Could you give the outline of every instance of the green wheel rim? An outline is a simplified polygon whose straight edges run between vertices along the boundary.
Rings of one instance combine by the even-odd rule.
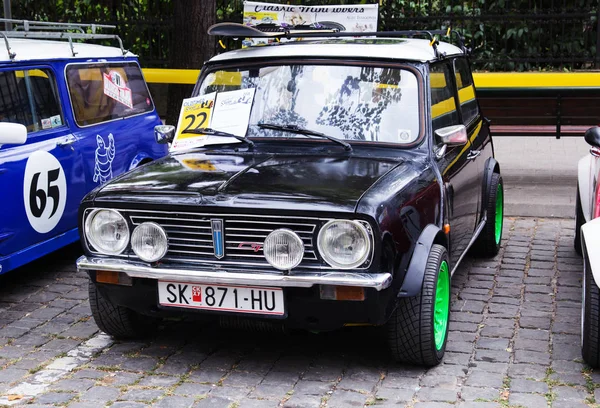
[[[495,239],[497,246],[500,242],[502,233],[503,219],[503,192],[502,185],[499,183],[497,187],[496,198],[495,222]]]
[[[448,265],[446,261],[443,261],[439,267],[435,298],[434,311],[434,338],[436,350],[441,350],[445,340],[448,325],[449,309],[449,299],[450,295],[449,286],[449,278]]]

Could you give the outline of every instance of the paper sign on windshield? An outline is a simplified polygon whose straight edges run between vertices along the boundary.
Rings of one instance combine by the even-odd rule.
[[[185,149],[200,144],[209,136],[192,133],[183,132],[192,129],[197,129],[210,127],[213,106],[216,93],[212,93],[196,97],[184,99],[180,113],[175,137],[172,145],[172,149]]]
[[[255,88],[250,88],[233,91],[218,93],[213,113],[211,127],[214,129],[234,134],[240,136],[245,136],[247,131],[255,90]]]
[[[254,88],[240,90],[207,94],[192,98],[184,99],[180,113],[176,134],[171,150],[180,150],[212,144],[231,143],[241,143],[237,139],[229,137],[213,136],[185,132],[189,130],[198,130],[204,128],[209,128],[241,136],[246,136],[255,90]]]

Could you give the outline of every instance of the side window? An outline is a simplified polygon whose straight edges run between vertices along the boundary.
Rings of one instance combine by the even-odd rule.
[[[36,132],[62,126],[64,122],[61,113],[56,84],[51,72],[45,69],[30,69],[32,70],[0,71],[0,121],[18,123],[25,125],[29,133]]]
[[[433,131],[445,127],[460,124],[456,105],[455,94],[450,69],[448,63],[438,63],[430,66],[430,76],[431,110]]]
[[[102,63],[100,64],[72,64],[66,67],[66,76],[75,120],[79,126],[86,126],[152,111],[154,106],[139,66],[135,63]]]
[[[465,58],[457,58],[454,63],[455,74],[461,111],[464,123],[466,125],[470,124],[479,114],[479,109],[475,94],[475,90],[469,66]]]

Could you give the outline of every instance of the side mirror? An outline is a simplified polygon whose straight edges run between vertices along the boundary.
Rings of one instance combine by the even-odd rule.
[[[435,130],[435,134],[440,142],[449,146],[459,146],[467,144],[468,140],[468,136],[466,128],[464,125],[454,125]]]
[[[600,127],[596,126],[589,129],[585,132],[584,138],[587,143],[593,147],[600,148]]]
[[[27,129],[24,125],[16,123],[0,122],[0,146],[4,144],[24,144],[27,139]]]
[[[154,127],[154,133],[155,139],[158,144],[163,144],[172,143],[175,135],[175,127],[171,125],[159,125]]]

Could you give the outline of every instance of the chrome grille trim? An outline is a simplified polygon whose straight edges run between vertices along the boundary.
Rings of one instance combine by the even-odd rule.
[[[269,233],[276,229],[283,228],[291,229],[299,235],[305,245],[305,252],[301,267],[324,269],[329,269],[329,266],[318,259],[313,242],[313,238],[316,229],[323,221],[318,218],[274,216],[264,215],[193,213],[179,213],[175,216],[171,213],[160,211],[136,210],[122,210],[121,213],[128,218],[134,226],[149,221],[155,222],[163,227],[167,234],[169,242],[169,249],[163,260],[170,261],[196,263],[231,264],[240,264],[265,267],[270,267],[263,254],[262,248],[258,249],[247,247],[238,248],[241,243],[251,243],[262,244]],[[215,259],[212,237],[211,219],[223,219],[225,243],[225,255],[223,259]]]

